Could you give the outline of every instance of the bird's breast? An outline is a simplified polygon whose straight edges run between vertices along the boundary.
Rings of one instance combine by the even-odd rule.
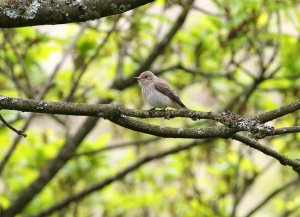
[[[148,85],[143,87],[142,86],[142,90],[143,96],[147,104],[148,104],[151,106],[159,108],[163,108],[171,105],[172,104],[172,100],[167,96],[166,96],[154,88],[153,86]]]

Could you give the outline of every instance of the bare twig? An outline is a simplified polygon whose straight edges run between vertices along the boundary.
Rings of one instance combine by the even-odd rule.
[[[45,84],[43,89],[37,94],[36,99],[43,99],[46,94],[49,90],[54,84],[53,81],[59,70],[62,66],[66,59],[73,49],[77,41],[83,33],[87,26],[87,24],[82,24],[84,25],[81,25],[79,30],[78,32],[70,43],[67,47],[63,54],[61,59],[60,60],[56,65],[53,70],[46,84]],[[21,140],[21,136],[17,136],[14,140],[10,147],[8,149],[0,163],[0,174],[2,173],[5,166],[8,161],[17,147],[20,140]],[[29,126],[34,117],[34,114],[30,114],[26,119],[24,124],[21,130],[24,133]]]
[[[96,125],[98,118],[92,117],[88,117],[88,119],[76,133],[70,139],[66,139],[65,143],[59,151],[56,157],[53,158],[50,163],[47,164],[46,168],[42,169],[39,176],[26,188],[19,195],[11,206],[5,210],[3,215],[0,217],[11,217],[16,216],[16,213],[20,212],[25,205],[29,203],[37,193],[41,191],[43,188],[53,177],[70,158],[74,154],[76,149],[81,143],[85,137],[90,131],[91,128]]]
[[[300,126],[295,126],[291,127],[287,127],[275,129],[274,134],[275,135],[281,135],[295,133],[299,133],[300,131]]]
[[[10,147],[9,147],[1,161],[0,166],[0,174],[2,173],[5,167],[5,166],[12,155],[13,153],[16,149],[22,137],[20,134],[19,136],[15,137],[15,138]],[[29,114],[31,115],[27,116],[24,122],[25,122],[20,131],[24,132],[28,127],[32,120],[33,120],[34,114]]]
[[[13,119],[6,121],[11,125],[19,121],[24,119],[24,117],[22,115],[18,114],[17,113],[16,117],[13,118]],[[0,124],[0,129],[2,127],[6,127],[6,125],[4,124]]]
[[[226,16],[223,14],[219,13],[211,12],[203,8],[201,8],[198,6],[194,6],[191,8],[195,9],[195,10],[207,15],[215,17],[223,18]]]
[[[12,126],[5,120],[1,114],[0,115],[0,119],[4,125],[5,125],[10,129],[19,135],[23,136],[24,137],[28,136],[27,135],[21,131],[16,129]]]
[[[97,47],[93,54],[88,60],[86,63],[81,66],[77,76],[72,83],[69,93],[63,100],[64,101],[70,101],[72,98],[77,88],[82,77],[87,70],[90,65],[98,55],[101,49],[104,47],[112,33],[115,29],[119,20],[120,16],[119,19],[118,17],[109,31],[108,31],[106,35],[102,41]]]
[[[109,177],[101,182],[91,186],[82,191],[70,196],[64,200],[59,202],[56,204],[47,209],[42,211],[38,214],[31,217],[42,217],[47,216],[67,206],[71,203],[78,201],[84,198],[93,192],[101,190],[110,184],[123,178],[128,174],[131,173],[147,163],[154,160],[162,158],[168,155],[177,153],[181,151],[186,150],[198,145],[202,144],[208,144],[203,142],[200,143],[198,139],[189,143],[164,151],[152,155],[148,155],[135,162],[117,173],[116,174]]]
[[[239,205],[243,199],[247,194],[247,193],[251,188],[257,179],[267,172],[272,165],[274,161],[269,161],[263,168],[260,172],[254,172],[252,176],[250,178],[246,176],[247,177],[241,177],[243,178],[245,183],[240,193],[235,196],[234,201],[235,199],[233,209],[231,215],[231,217],[235,217]],[[239,182],[237,178],[237,183]],[[239,165],[238,168],[240,168]]]
[[[263,200],[249,212],[245,215],[245,217],[249,217],[251,216],[267,203],[276,196],[280,193],[287,189],[288,188],[293,186],[297,184],[299,184],[300,178],[298,177],[294,179],[293,179],[289,182],[281,186],[277,189],[271,193]]]
[[[19,53],[13,41],[12,40],[11,36],[8,32],[8,34],[4,34],[6,39],[6,40],[12,49],[14,53],[18,60],[18,62],[20,65],[22,69],[26,84],[27,88],[26,90],[28,95],[32,97],[32,91],[31,93],[32,87],[29,77],[29,73],[26,66],[23,58]]]
[[[141,72],[148,70],[156,59],[162,54],[164,50],[170,43],[180,28],[181,28],[185,21],[190,11],[189,9],[193,4],[194,0],[188,0],[181,13],[172,27],[166,34],[160,42],[154,47],[149,55],[143,62],[138,69],[134,72],[132,76],[126,79],[117,80],[112,84],[111,88],[121,90],[135,83],[134,76],[138,76]]]
[[[260,151],[263,153],[276,159],[283,165],[288,165],[293,168],[295,172],[297,172],[300,176],[300,161],[296,160],[293,160],[285,156],[266,146],[260,144],[256,141],[240,135],[236,134],[230,137],[235,140],[239,141],[250,147]]]
[[[106,151],[123,148],[130,146],[138,146],[145,145],[158,140],[161,139],[158,137],[154,137],[152,138],[141,140],[136,140],[132,141],[124,142],[117,144],[108,145],[105,147],[94,150],[78,153],[73,156],[74,158],[84,156],[88,156],[98,154],[103,152]]]

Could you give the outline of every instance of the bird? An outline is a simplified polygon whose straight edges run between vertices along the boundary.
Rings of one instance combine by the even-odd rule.
[[[154,108],[150,109],[151,110],[152,110],[156,108],[161,108],[164,110],[168,107],[174,108],[177,109],[187,109],[187,108],[180,99],[180,98],[176,93],[169,85],[168,83],[163,80],[159,78],[150,71],[143,71],[138,77],[134,77],[138,82],[141,87],[143,97],[147,104],[148,104]]]

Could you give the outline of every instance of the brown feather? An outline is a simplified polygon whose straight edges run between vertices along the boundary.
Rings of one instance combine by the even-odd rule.
[[[167,96],[173,101],[178,104],[181,108],[187,108],[182,102],[179,97],[171,88],[167,83],[161,80],[159,81],[156,80],[154,84],[155,89],[162,93],[163,94]]]

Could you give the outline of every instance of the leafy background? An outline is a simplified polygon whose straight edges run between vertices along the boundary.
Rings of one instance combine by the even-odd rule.
[[[290,0],[273,1],[259,0],[240,1],[236,0],[198,0],[190,10],[184,24],[178,30],[165,49],[156,50],[158,44],[168,38],[167,34],[177,22],[185,1],[171,2],[159,1],[126,13],[87,23],[10,29],[3,29],[0,35],[0,85],[1,95],[38,99],[44,89],[43,99],[53,101],[65,101],[89,103],[106,102],[120,103],[130,108],[146,109],[137,84],[129,85],[122,89],[115,87],[130,80],[136,70],[143,65],[149,56],[154,53],[156,57],[149,69],[157,73],[179,92],[183,101],[189,108],[202,111],[218,111],[229,109],[245,116],[270,110],[298,99],[300,67],[299,26],[299,2]],[[197,146],[146,164],[128,175],[124,179],[114,182],[105,188],[55,212],[52,216],[242,216],[300,216],[299,182],[283,187],[296,178],[295,173],[272,159],[229,139],[196,140],[156,138],[119,127],[105,120],[100,120],[97,125],[82,142],[75,155],[34,199],[19,216],[29,216],[38,213],[65,198],[113,175],[142,157],[195,141]],[[69,135],[75,134],[85,118],[35,114],[33,115],[8,111],[0,111],[6,120],[21,130],[31,117],[27,132],[28,138],[21,139],[6,127],[0,125],[0,151],[2,159],[13,144],[18,144],[0,176],[0,206],[6,209],[22,190],[30,184],[57,153]],[[262,143],[292,158],[299,158],[299,136],[295,134],[263,139]],[[195,122],[184,119],[150,119],[145,121],[163,126],[184,127],[205,127],[215,125],[208,121]],[[299,114],[295,113],[272,123],[276,127],[299,125]],[[263,206],[257,207],[266,197],[280,188]],[[116,145],[122,146],[112,149],[104,149]]]

